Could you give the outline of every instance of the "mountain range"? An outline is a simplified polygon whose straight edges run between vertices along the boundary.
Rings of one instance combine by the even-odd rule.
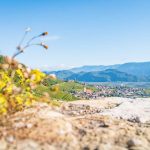
[[[150,80],[150,62],[134,62],[130,63],[120,64],[115,65],[111,65],[105,66],[101,65],[97,66],[84,66],[70,69],[70,70],[51,71],[44,71],[45,73],[50,74],[55,74],[59,79],[68,80],[74,80],[86,82],[149,82]]]

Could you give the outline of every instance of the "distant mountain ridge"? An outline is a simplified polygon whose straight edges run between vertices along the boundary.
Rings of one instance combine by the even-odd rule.
[[[59,71],[49,71],[51,72],[47,71],[43,71],[47,74],[55,74],[59,79],[63,79],[62,80],[67,78],[74,74],[72,71],[66,70],[63,70]]]
[[[125,72],[131,74],[141,77],[144,76],[150,76],[150,62],[142,62],[140,63],[126,63],[121,65],[116,68],[117,70]]]
[[[85,82],[116,82],[120,81],[125,82],[137,82],[138,80],[138,78],[136,76],[130,75],[126,73],[122,72],[112,69],[110,69],[103,71],[88,72],[84,73],[86,72],[75,73],[65,79],[70,80],[75,80]]]
[[[132,62],[134,63],[129,63],[113,65],[105,66],[101,65],[97,66],[84,66],[70,69],[70,70],[55,71],[51,72],[45,71],[47,74],[51,73],[56,74],[57,77],[61,79],[68,80],[75,80],[87,82],[116,82],[120,81],[125,82],[138,82],[136,81],[143,82],[149,82],[150,80],[150,62]]]
[[[70,69],[70,71],[75,72],[73,73],[86,72],[99,71],[103,71],[109,69],[115,69],[121,65],[113,65],[107,66],[101,65],[97,66],[95,65],[93,66],[86,66],[78,67]]]

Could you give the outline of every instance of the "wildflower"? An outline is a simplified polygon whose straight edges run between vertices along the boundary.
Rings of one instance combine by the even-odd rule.
[[[7,110],[7,101],[5,97],[1,94],[0,95],[0,114],[6,114]]]
[[[13,68],[17,68],[18,64],[18,62],[14,59],[12,59],[12,62],[11,67]]]
[[[22,44],[28,32],[31,31],[31,28],[27,28],[25,31],[25,32],[22,39],[21,40],[19,44],[19,46],[17,46],[17,52],[13,54],[12,58],[14,58],[19,55],[23,53],[25,50],[26,49],[32,46],[36,46],[34,45],[39,46],[40,45],[44,47],[42,48],[48,49],[48,46],[42,43],[42,44],[37,43],[39,44],[37,44],[33,43],[34,40],[42,36],[44,36],[48,35],[48,32],[43,32],[42,34],[35,36],[34,36],[26,42],[25,46],[22,46]]]
[[[21,92],[23,90],[19,87],[15,86],[13,86],[12,90],[13,94],[16,94]]]
[[[26,99],[24,104],[25,104],[26,107],[28,107],[32,105],[32,101],[29,97],[28,99]]]
[[[55,79],[53,80],[57,79],[56,75],[54,74],[50,74],[49,77],[51,79]]]
[[[42,46],[46,49],[48,49],[48,46],[46,45]]]
[[[40,82],[45,76],[45,74],[36,69],[34,70],[32,70],[31,73],[31,80],[36,83]]]
[[[23,52],[24,49],[20,46],[17,46],[17,50],[21,52]]]
[[[23,74],[21,70],[19,68],[18,70],[17,68],[16,73],[20,78],[23,78]]]
[[[8,74],[4,72],[0,72],[0,78],[3,82],[4,80],[4,83],[7,83],[11,81],[11,80],[8,75]]]
[[[7,56],[5,57],[4,58],[4,62],[10,65],[12,62],[12,58]]]
[[[34,83],[30,82],[29,85],[31,89],[34,89],[38,86]]]
[[[16,99],[17,104],[21,105],[22,103],[23,105],[23,101],[21,97],[19,96],[17,96]]]
[[[6,114],[7,113],[7,109],[5,108],[1,108],[0,110],[0,114]]]
[[[46,49],[48,49],[48,47],[49,46],[45,45],[46,44],[42,42],[40,45],[44,47]]]
[[[48,35],[48,32],[44,32],[39,36],[44,36]]]
[[[29,76],[30,75],[26,72],[24,72],[24,78],[26,78],[26,80]]]
[[[36,79],[36,75],[34,74],[32,74],[30,80],[31,78],[31,82],[32,81]]]
[[[32,80],[28,78],[28,79],[25,80],[25,81],[28,85]]]
[[[13,84],[9,85],[5,88],[4,92],[5,90],[5,93],[10,94],[13,92]]]
[[[29,74],[31,71],[31,69],[30,68],[26,68],[27,73]]]
[[[54,92],[58,92],[59,90],[59,86],[57,85],[55,85],[51,87],[51,91]]]
[[[30,91],[31,90],[30,87],[26,87],[26,91]]]
[[[5,82],[0,80],[0,90],[2,90],[6,85],[6,83]]]
[[[16,84],[21,85],[23,84],[25,79],[23,73],[20,69],[17,69],[14,76],[14,80]]]
[[[2,69],[7,70],[9,68],[9,64],[2,64],[1,67]]]
[[[19,63],[17,67],[19,68],[17,69],[22,69],[24,67],[20,64]]]

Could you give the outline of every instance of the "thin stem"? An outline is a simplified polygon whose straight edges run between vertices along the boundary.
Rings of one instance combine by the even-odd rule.
[[[25,32],[19,44],[19,46],[22,44],[28,32]]]
[[[19,51],[12,56],[13,59],[20,54],[24,52],[23,51]]]
[[[14,58],[20,54],[24,52],[24,50],[31,46],[39,46],[41,44],[29,44],[27,45],[20,51],[14,54],[12,58]]]

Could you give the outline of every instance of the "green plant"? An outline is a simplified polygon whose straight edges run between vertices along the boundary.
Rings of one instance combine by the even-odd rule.
[[[1,54],[0,57],[0,64],[4,63],[4,58]]]

